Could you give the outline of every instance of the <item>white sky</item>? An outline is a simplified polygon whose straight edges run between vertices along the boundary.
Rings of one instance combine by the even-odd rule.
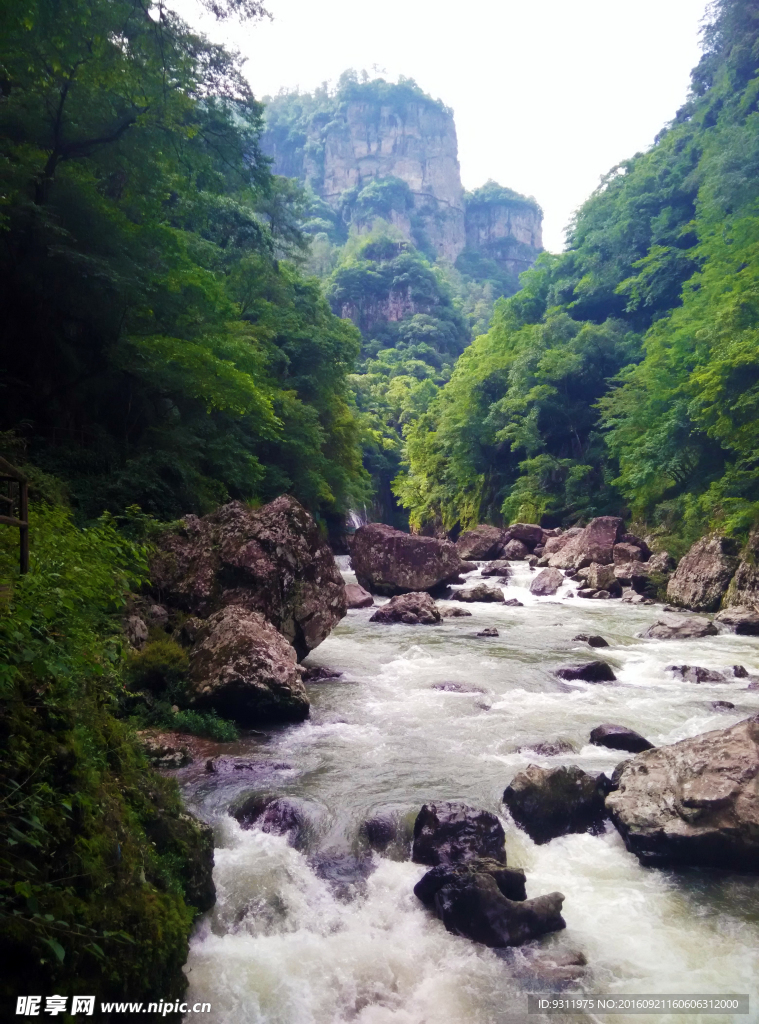
[[[380,69],[389,80],[403,74],[454,109],[463,184],[471,190],[490,178],[536,198],[544,208],[544,245],[553,252],[563,249],[565,228],[574,212],[612,166],[648,146],[686,98],[690,70],[699,57],[699,30],[707,0],[473,0],[464,4],[450,0],[384,0],[370,4],[356,0],[266,0],[273,22],[217,25],[210,16],[202,16],[195,0],[169,0],[169,5],[212,38],[236,48],[248,58],[245,71],[257,97],[295,86],[306,92],[326,80],[334,82],[344,69]]]

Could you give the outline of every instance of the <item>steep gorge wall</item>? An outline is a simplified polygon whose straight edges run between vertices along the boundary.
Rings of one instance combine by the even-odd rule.
[[[296,131],[292,120],[276,119],[287,98],[277,97],[270,105],[267,130],[262,141],[264,151],[273,158],[275,173],[298,178],[359,234],[369,231],[377,214],[396,226],[408,240],[431,256],[454,263],[465,250],[472,250],[494,261],[514,275],[530,267],[542,246],[541,230],[542,214],[537,203],[491,182],[468,198],[461,183],[456,130],[452,111],[424,94],[419,88],[373,82],[352,85],[346,99],[339,93],[321,103],[331,108],[309,113],[304,105]],[[373,183],[394,181],[407,185],[407,202],[400,197],[380,211],[365,200],[365,188]],[[312,97],[297,97],[303,103]]]

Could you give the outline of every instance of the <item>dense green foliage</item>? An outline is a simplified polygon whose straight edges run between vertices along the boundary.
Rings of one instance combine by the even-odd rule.
[[[196,35],[164,7],[149,11],[135,0],[11,0],[0,13],[0,178],[0,294],[4,312],[1,377],[0,429],[15,429],[28,443],[28,460],[68,481],[71,496],[85,518],[136,503],[161,518],[208,510],[229,497],[267,500],[288,489],[319,515],[339,514],[365,492],[347,380],[359,348],[354,327],[332,315],[315,281],[304,279],[295,268],[306,247],[299,225],[306,201],[294,183],[273,177],[259,151],[263,107],[252,97],[235,58]]]
[[[342,251],[340,261],[328,281],[327,294],[334,311],[352,319],[360,327],[363,341],[356,374],[350,378],[361,418],[364,462],[374,484],[373,514],[384,521],[404,525],[405,517],[399,512],[390,487],[400,468],[404,429],[424,411],[441,386],[448,380],[456,360],[470,339],[467,324],[443,272],[428,261],[385,222],[377,221],[371,234],[352,238]]]
[[[449,384],[409,431],[407,450],[408,470],[395,485],[415,524],[470,525],[483,518],[536,519],[565,524],[606,511],[629,513],[666,533],[690,540],[710,526],[741,533],[759,514],[757,460],[759,268],[759,16],[749,0],[718,0],[704,38],[704,55],[694,72],[690,99],[649,150],[615,168],[575,217],[566,254],[541,257],[535,269],[522,276],[523,291],[500,304],[490,332],[477,340],[459,361]]]
[[[0,842],[3,851],[0,878],[0,949],[3,959],[3,998],[6,1006],[20,992],[92,993],[104,998],[171,998],[181,995],[189,929],[193,918],[191,882],[193,849],[188,844],[176,787],[151,771],[126,727],[113,716],[123,698],[124,643],[120,625],[128,592],[145,578],[146,547],[126,540],[108,514],[87,530],[76,529],[67,511],[40,505],[32,509],[31,572],[4,592],[0,621]],[[17,537],[5,528],[0,534],[0,576],[8,578],[15,564]]]

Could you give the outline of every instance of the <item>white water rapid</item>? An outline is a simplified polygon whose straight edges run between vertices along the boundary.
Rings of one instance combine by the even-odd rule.
[[[759,692],[746,689],[747,679],[700,685],[674,679],[665,666],[686,663],[722,669],[738,664],[759,672],[759,640],[727,635],[687,641],[636,640],[662,608],[568,598],[575,585],[567,582],[555,598],[534,598],[527,589],[532,574],[525,563],[515,563],[505,597],[518,597],[525,606],[466,605],[474,614],[433,627],[369,624],[372,609],[352,611],[307,661],[343,672],[340,679],[310,684],[311,719],[239,742],[232,752],[266,760],[273,766],[260,780],[192,771],[179,774],[186,802],[216,828],[216,907],[199,922],[191,943],[188,1002],[210,1001],[214,1010],[201,1019],[218,1024],[492,1024],[601,1020],[614,1024],[652,1021],[679,1024],[734,1024],[759,1020],[759,887],[755,876],[693,870],[669,871],[642,868],[610,824],[603,835],[569,835],[537,847],[509,818],[500,797],[513,776],[527,765],[577,764],[588,770],[610,772],[626,755],[587,744],[591,728],[606,721],[629,726],[659,745],[732,724],[759,711]],[[546,990],[529,972],[530,950],[499,953],[449,933],[413,896],[412,888],[427,868],[409,862],[400,843],[374,858],[375,870],[354,885],[333,886],[314,871],[314,862],[327,855],[366,850],[360,825],[376,814],[393,815],[408,828],[423,802],[434,798],[459,800],[499,813],[506,829],[508,864],[526,869],[528,897],[559,890],[565,895],[566,929],[534,943],[543,950],[580,951],[589,965],[579,988],[598,993],[751,993],[750,1016],[527,1016],[527,989]],[[296,849],[280,836],[240,828],[227,810],[252,793],[284,795],[301,801],[310,822],[306,836]],[[612,664],[618,683],[561,683],[552,672],[560,664],[600,657]],[[571,742],[575,752],[545,757],[520,747],[560,739]],[[595,652],[572,637],[579,633],[600,633],[612,646]],[[471,693],[433,689],[433,685],[453,681],[471,687]],[[713,711],[716,699],[735,703],[734,711]],[[475,638],[477,631],[496,626],[498,638]],[[347,580],[353,580],[346,557],[339,560]]]

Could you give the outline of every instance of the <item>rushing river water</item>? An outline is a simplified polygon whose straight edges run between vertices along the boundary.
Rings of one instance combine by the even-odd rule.
[[[510,821],[500,798],[511,777],[532,762],[547,767],[569,764],[609,773],[625,755],[587,744],[591,728],[606,721],[630,726],[659,745],[732,724],[759,710],[759,691],[748,691],[745,680],[699,685],[674,679],[665,666],[683,662],[722,670],[737,663],[759,672],[759,640],[728,635],[687,641],[640,640],[634,636],[657,618],[662,608],[568,598],[575,585],[567,582],[555,598],[532,598],[527,589],[532,574],[525,563],[516,563],[505,597],[519,597],[524,608],[474,603],[471,618],[447,619],[438,627],[371,624],[372,609],[352,611],[307,661],[342,671],[340,680],[310,684],[311,720],[244,740],[229,751],[269,762],[254,781],[238,772],[212,776],[196,765],[179,774],[187,803],[216,827],[215,877],[219,901],[195,929],[188,966],[189,1001],[210,1000],[214,1011],[202,1019],[223,1024],[500,1024],[513,1021],[712,1022],[759,1021],[759,886],[753,876],[716,872],[647,870],[628,852],[611,824],[602,836],[570,835],[538,847]],[[459,800],[499,813],[506,828],[508,864],[526,870],[528,898],[558,890],[564,893],[567,928],[521,950],[500,953],[448,933],[412,894],[426,868],[412,863],[402,842],[373,857],[374,870],[336,885],[318,865],[367,850],[361,823],[378,814],[393,816],[407,830],[423,802],[434,798]],[[534,949],[581,952],[589,965],[579,988],[598,993],[751,993],[752,1009],[748,1016],[527,1016],[526,990],[545,990],[529,959]],[[306,810],[310,828],[296,849],[283,837],[240,828],[227,809],[256,792],[294,797]],[[617,684],[562,683],[552,673],[560,665],[601,656],[614,667]],[[525,748],[534,742],[568,740],[576,752],[543,757]],[[581,632],[602,634],[611,646],[595,653],[572,637]],[[434,689],[441,681],[465,684],[466,693]],[[713,711],[715,700],[731,700],[735,711]],[[497,639],[474,636],[486,626],[500,630]],[[347,559],[340,559],[346,580],[352,580]]]

